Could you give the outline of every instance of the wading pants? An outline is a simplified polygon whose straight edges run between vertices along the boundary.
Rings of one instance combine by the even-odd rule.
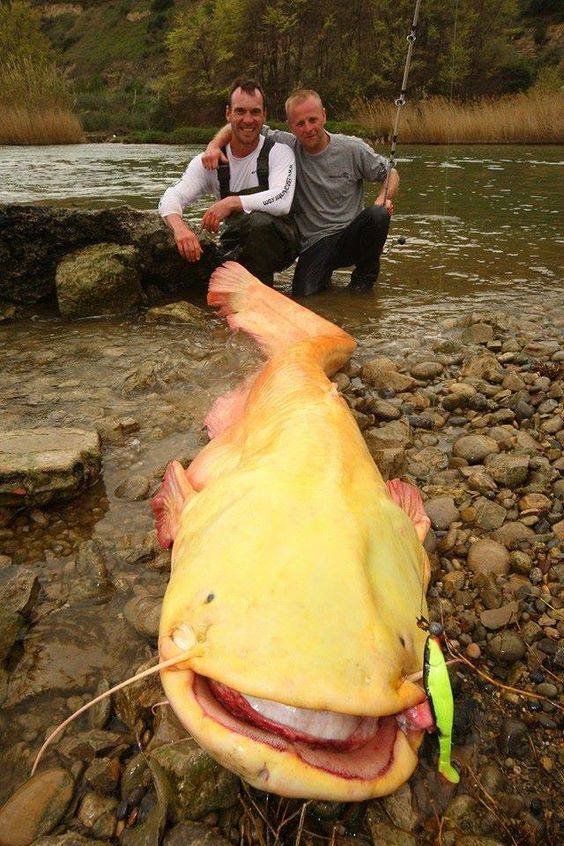
[[[264,283],[273,286],[273,272],[278,272],[290,266],[296,258],[298,251],[298,236],[296,227],[292,217],[288,216],[277,217],[263,212],[254,211],[250,213],[232,214],[226,220],[220,236],[220,246],[222,261],[233,260],[241,264]]]
[[[372,205],[364,210],[343,230],[320,240],[300,254],[293,279],[292,296],[304,297],[317,293],[329,286],[333,269],[354,266],[349,289],[360,291],[370,290],[376,282],[379,271],[379,260],[389,229],[390,217],[387,211],[381,206]]]

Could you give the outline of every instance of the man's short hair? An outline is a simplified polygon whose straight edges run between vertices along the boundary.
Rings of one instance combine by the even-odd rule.
[[[227,106],[231,109],[232,101],[231,103],[232,96],[236,89],[240,88],[244,92],[251,95],[257,91],[262,95],[263,101],[263,106],[264,108],[265,98],[263,88],[257,80],[247,77],[238,77],[231,85],[227,97]]]
[[[291,109],[296,105],[310,98],[314,98],[319,104],[320,108],[324,108],[320,95],[314,90],[310,89],[300,88],[291,93],[291,94],[287,99],[285,103],[285,108],[286,116],[288,117]]]

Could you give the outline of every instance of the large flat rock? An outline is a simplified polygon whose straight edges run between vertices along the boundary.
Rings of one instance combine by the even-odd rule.
[[[39,428],[26,430],[15,430],[0,434],[0,505],[8,506],[27,505],[44,505],[48,503],[64,501],[74,498],[97,479],[101,468],[101,455],[100,438],[97,432],[71,428]]]

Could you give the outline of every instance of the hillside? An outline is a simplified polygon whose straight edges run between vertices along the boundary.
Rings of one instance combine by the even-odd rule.
[[[77,109],[87,131],[108,130],[117,131],[154,126],[158,104],[157,85],[166,65],[165,37],[175,10],[173,0],[83,0],[83,2],[63,3],[33,2],[33,6],[40,8],[43,30],[57,50],[73,81],[77,99]]]
[[[174,109],[165,98],[159,96],[161,79],[168,69],[168,50],[165,40],[174,24],[176,12],[180,9],[202,10],[203,0],[86,0],[68,3],[51,3],[35,0],[32,5],[40,11],[42,29],[56,49],[74,84],[77,100],[77,109],[86,130],[121,133],[132,129],[159,128],[190,122],[182,118],[182,107]],[[494,93],[528,87],[549,68],[548,75],[554,85],[564,37],[564,24],[558,16],[559,5],[553,0],[520,0],[514,5],[514,25],[508,35],[512,57],[509,81],[503,68],[490,84]],[[394,69],[389,70],[399,86],[401,75]],[[397,49],[404,51],[405,39]],[[425,1],[420,15],[425,16]]]

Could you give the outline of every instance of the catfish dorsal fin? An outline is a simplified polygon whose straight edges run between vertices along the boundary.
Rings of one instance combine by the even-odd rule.
[[[413,523],[422,544],[431,526],[431,522],[425,511],[421,495],[415,487],[398,479],[394,479],[386,482],[387,489],[393,501],[407,513]]]
[[[158,542],[165,548],[170,547],[178,531],[181,513],[186,502],[194,492],[188,480],[186,472],[178,461],[172,461],[167,468],[160,489],[150,503],[155,517]]]

